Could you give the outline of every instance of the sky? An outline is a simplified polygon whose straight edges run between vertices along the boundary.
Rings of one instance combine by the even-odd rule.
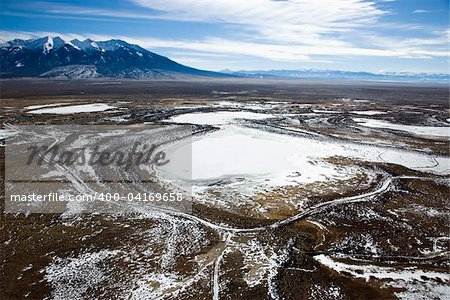
[[[16,38],[26,39],[47,36],[59,36],[66,40],[91,38],[95,40],[122,39],[192,67],[217,71],[226,69],[233,70],[318,69],[376,72],[408,72],[449,73],[449,0],[121,0],[72,1],[62,0],[56,1],[0,0],[0,39],[6,41]]]

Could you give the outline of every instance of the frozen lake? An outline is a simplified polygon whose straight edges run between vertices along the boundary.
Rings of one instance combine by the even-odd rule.
[[[421,136],[430,137],[445,137],[450,138],[450,127],[443,127],[421,126],[417,126],[398,124],[391,123],[386,121],[369,119],[359,118],[354,118],[353,120],[363,126],[373,128],[383,128],[397,130],[406,132]]]
[[[219,125],[221,129],[196,138],[190,143],[180,143],[170,155],[173,164],[181,164],[185,156],[186,151],[192,151],[192,170],[183,174],[174,174],[179,178],[199,184],[208,184],[212,181],[217,180],[242,177],[249,179],[258,186],[277,186],[303,184],[311,182],[344,179],[351,177],[356,173],[357,167],[348,166],[344,167],[328,163],[324,160],[331,157],[350,158],[370,162],[380,162],[398,164],[408,168],[440,174],[449,174],[449,158],[432,156],[418,152],[342,141],[319,139],[273,133],[260,129],[246,127],[237,123],[235,119],[259,119],[268,118],[272,115],[243,112],[214,112],[212,113],[195,113],[176,116],[170,120],[185,123]]]
[[[275,115],[259,113],[243,111],[217,111],[219,112],[192,113],[177,115],[167,120],[176,123],[186,123],[202,125],[221,125],[228,124],[237,119],[250,119],[254,120],[265,119],[273,117]]]
[[[28,111],[28,113],[35,114],[69,114],[89,112],[99,112],[115,108],[117,107],[102,103],[97,103],[95,104],[85,104],[79,105],[61,106],[55,107],[43,108],[43,106],[34,106],[35,109]],[[32,107],[27,107],[30,108]]]

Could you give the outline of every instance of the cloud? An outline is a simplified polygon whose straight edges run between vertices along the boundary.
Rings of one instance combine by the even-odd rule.
[[[367,34],[365,39],[369,40],[371,44],[376,44],[382,49],[397,49],[399,53],[404,53],[398,57],[413,58],[421,58],[444,57],[448,57],[448,30],[444,30],[442,31],[438,31],[432,32],[427,38],[402,38],[402,39],[377,35],[378,34]]]
[[[415,10],[411,13],[415,14],[430,13],[433,11],[421,9],[416,9],[418,10]]]
[[[362,0],[328,0],[325,5],[322,1],[312,0],[294,0],[284,1],[262,0],[245,1],[237,0],[220,1],[212,0],[174,0],[170,1],[162,0],[131,0],[139,6],[157,11],[160,17],[176,20],[228,24],[238,25],[240,30],[254,34],[260,39],[288,43],[316,43],[322,41],[331,45],[335,39],[324,36],[327,34],[347,32],[360,27],[375,23],[379,17],[389,12],[378,9],[374,2]]]
[[[315,44],[334,46],[345,42],[338,39],[333,34],[347,33],[353,30],[376,23],[378,18],[389,13],[378,8],[375,2],[364,0],[328,0],[326,5],[315,0],[294,0],[284,1],[262,0],[245,1],[237,0],[218,1],[214,0],[173,0],[169,1],[161,0],[129,0],[138,5],[139,10],[111,10],[47,2],[29,3],[18,8],[40,12],[44,14],[62,17],[75,16],[82,18],[91,17],[108,20],[112,18],[122,21],[127,20],[170,20],[174,21],[215,23],[233,25],[234,31],[238,36],[280,43],[292,43]]]
[[[67,33],[69,34],[62,33],[42,31],[37,32],[23,31],[10,31],[0,30],[0,40],[5,41],[9,41],[15,39],[21,39],[25,40],[29,39],[38,38],[46,36],[53,36],[51,37],[60,36],[63,40],[69,41],[73,39],[78,39],[83,40],[88,37],[86,35]],[[106,35],[104,36],[100,36],[104,39],[111,39]]]
[[[382,1],[354,0],[328,0],[325,6],[322,1],[312,0],[288,0],[284,1],[262,0],[243,1],[239,0],[218,1],[214,0],[131,0],[139,9],[129,10],[115,10],[81,7],[50,3],[39,6],[44,7],[43,16],[78,18],[102,18],[106,20],[131,21],[158,19],[191,22],[215,23],[229,26],[225,37],[222,32],[210,32],[210,36],[200,36],[189,39],[169,39],[148,37],[87,34],[63,34],[44,32],[0,32],[3,39],[7,36],[14,38],[34,37],[46,35],[60,35],[66,39],[91,37],[95,40],[106,40],[112,38],[119,38],[151,50],[158,49],[165,53],[173,53],[184,62],[195,62],[205,64],[216,59],[248,59],[255,58],[285,63],[310,62],[325,60],[331,62],[341,59],[361,57],[418,58],[448,57],[447,41],[448,31],[435,33],[436,29],[425,31],[423,24],[388,23],[380,21],[382,17],[391,13],[377,6]],[[381,33],[394,27],[397,31],[404,30],[423,33],[416,38],[410,32],[404,37],[395,37]],[[188,23],[185,30],[189,30]],[[193,53],[199,54],[194,57]]]

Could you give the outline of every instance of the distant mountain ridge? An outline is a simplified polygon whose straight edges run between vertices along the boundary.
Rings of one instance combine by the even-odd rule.
[[[198,76],[219,78],[224,77],[235,77],[287,79],[318,79],[368,81],[386,81],[425,82],[450,83],[450,74],[412,73],[402,72],[396,73],[392,72],[388,73],[355,72],[335,70],[321,70],[313,69],[305,70],[231,71],[213,72],[192,68],[178,63],[168,58],[147,50],[139,46],[117,39],[113,39],[106,41],[95,41],[91,39],[86,39],[82,41],[75,39],[67,41],[59,37],[45,37],[26,40],[16,39],[0,44],[0,78],[40,77],[64,79],[112,78],[153,79],[187,79]]]
[[[82,41],[76,39],[66,41],[59,37],[48,37],[26,40],[17,39],[0,44],[0,78],[29,77],[42,77],[80,79],[101,77],[145,79],[173,79],[188,78],[193,76],[214,77],[230,77],[230,75],[192,68],[178,63],[170,59],[147,50],[137,45],[131,44],[121,40],[113,39],[106,41],[96,41],[89,39]]]
[[[378,81],[388,81],[423,82],[450,83],[450,74],[434,73],[421,73],[399,72],[385,72],[381,73],[361,72],[357,72],[333,70],[304,69],[306,70],[273,70],[265,71],[261,70],[253,71],[238,71],[222,70],[221,72],[235,75],[243,77],[270,78],[301,79],[334,79]]]

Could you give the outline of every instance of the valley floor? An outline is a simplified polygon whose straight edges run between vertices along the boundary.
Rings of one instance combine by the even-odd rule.
[[[118,150],[159,134],[172,164],[158,169],[123,169],[113,165],[100,169],[90,166],[49,169],[43,178],[57,183],[59,191],[69,194],[112,191],[169,192],[188,194],[189,206],[183,209],[122,200],[101,209],[91,203],[68,203],[52,213],[33,213],[33,207],[25,207],[22,213],[5,212],[9,204],[3,195],[1,222],[2,284],[0,295],[1,299],[447,299],[450,295],[448,270],[450,266],[449,254],[450,116],[447,87],[366,83],[247,81],[162,82],[104,81],[2,81],[1,160],[4,195],[16,188],[8,179],[18,171],[7,167],[21,143],[47,141],[71,149],[95,142]],[[67,135],[62,127],[48,125],[69,125],[80,130]],[[98,126],[116,131],[89,131]],[[189,156],[187,168],[172,168],[186,163],[186,152]],[[45,131],[24,125],[45,125]]]

